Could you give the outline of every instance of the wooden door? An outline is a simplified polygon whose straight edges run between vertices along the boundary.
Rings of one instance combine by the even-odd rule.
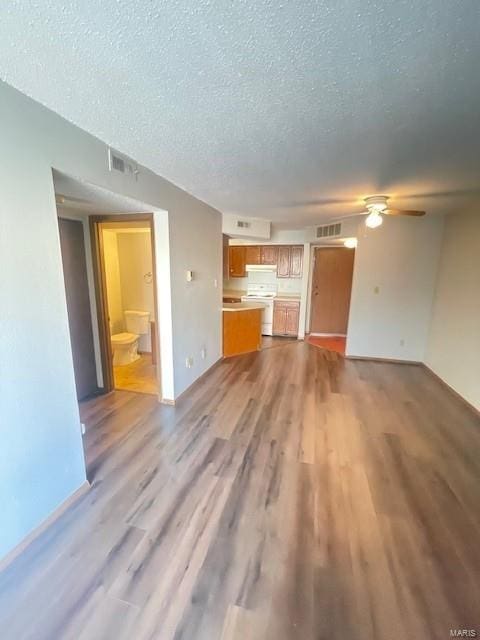
[[[76,388],[78,400],[82,400],[98,391],[90,302],[88,287],[83,222],[59,218],[59,229],[68,315]]]
[[[291,278],[301,278],[303,271],[303,246],[291,246],[290,249],[290,262],[289,273]]]
[[[272,331],[273,335],[282,335],[297,336],[298,334],[299,318],[299,302],[275,301],[274,303],[273,324]]]
[[[340,335],[346,335],[347,330],[353,273],[354,255],[354,250],[340,247],[315,248],[312,284],[311,316],[310,333],[322,333]]]
[[[261,265],[276,265],[278,260],[278,247],[273,245],[261,245]]]
[[[284,335],[286,330],[286,308],[284,304],[275,302],[274,304],[273,319],[272,331],[273,335]]]
[[[289,278],[290,276],[291,246],[279,246],[278,249],[277,275],[278,278]]]
[[[246,246],[246,254],[245,263],[248,265],[261,265],[261,250],[260,246]]]
[[[245,264],[246,250],[245,246],[229,246],[229,273],[230,277],[245,277],[246,273],[245,268]]]
[[[298,336],[299,316],[299,304],[289,304],[286,308],[286,319],[285,334],[291,336]]]

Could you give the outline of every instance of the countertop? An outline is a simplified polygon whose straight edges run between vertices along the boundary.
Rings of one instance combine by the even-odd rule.
[[[278,295],[274,298],[274,300],[283,301],[296,301],[300,302],[301,298],[300,294],[287,294],[289,293],[283,294],[284,293],[280,294],[276,294]]]
[[[222,311],[227,312],[238,312],[247,311],[255,309],[264,309],[266,306],[260,303],[246,302],[240,302],[238,303],[223,303]]]
[[[288,293],[279,293],[274,299],[281,301],[300,301],[301,297],[300,294]],[[223,292],[223,297],[227,297],[240,298],[246,295],[247,292],[243,290],[228,290],[224,289]]]

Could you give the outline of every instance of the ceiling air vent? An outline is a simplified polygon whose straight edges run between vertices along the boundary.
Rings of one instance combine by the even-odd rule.
[[[251,226],[250,222],[243,221],[239,220],[237,220],[237,225],[236,223],[237,228],[248,228]]]
[[[341,230],[342,226],[341,223],[332,224],[320,226],[316,227],[316,238],[327,238],[336,237],[341,235]]]
[[[138,173],[138,165],[134,161],[127,157],[109,148],[108,151],[109,171],[117,171],[124,174],[129,175],[137,179]]]

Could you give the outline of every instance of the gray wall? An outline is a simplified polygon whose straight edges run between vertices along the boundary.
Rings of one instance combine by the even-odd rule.
[[[221,283],[221,214],[141,166],[138,182],[108,170],[106,145],[5,84],[0,82],[0,224],[0,288],[2,335],[0,361],[0,421],[1,435],[0,458],[0,502],[2,506],[2,525],[0,529],[0,557],[4,555],[86,480],[68,329],[55,200],[51,171],[52,167],[71,175],[168,211],[169,247],[163,247],[170,264],[171,314],[175,397],[221,356],[221,287],[215,288],[214,279]],[[186,269],[193,269],[197,279],[192,283],[186,283]],[[185,355],[194,356],[193,368],[185,369]],[[199,358],[203,343],[207,348],[207,359]],[[157,249],[162,251],[162,243],[157,238]],[[162,255],[157,261],[163,269]]]
[[[476,212],[458,214],[450,214],[447,218],[441,254],[433,308],[426,364],[450,386],[478,409],[480,409],[480,214]]]

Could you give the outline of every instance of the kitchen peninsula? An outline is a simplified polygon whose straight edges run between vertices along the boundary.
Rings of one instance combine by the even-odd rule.
[[[261,349],[262,337],[261,333],[262,321],[262,312],[266,306],[260,303],[238,302],[233,303],[223,302],[223,356],[228,357],[256,351]]]

